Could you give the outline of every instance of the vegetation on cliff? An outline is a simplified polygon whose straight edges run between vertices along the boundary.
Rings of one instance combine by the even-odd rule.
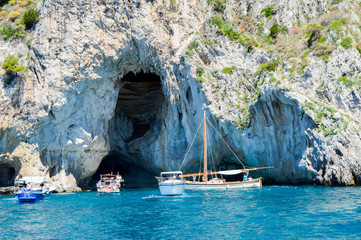
[[[1,71],[27,65],[28,50],[31,67],[25,81],[1,82],[2,111],[11,127],[1,127],[1,150],[9,152],[8,159],[0,158],[8,164],[17,163],[16,172],[24,171],[46,173],[60,185],[74,186],[93,174],[101,160],[115,148],[124,156],[133,155],[131,162],[138,166],[159,170],[176,166],[190,140],[189,133],[204,107],[221,133],[229,139],[249,165],[276,165],[272,177],[281,183],[305,183],[310,182],[348,184],[361,182],[358,159],[360,142],[360,79],[361,73],[360,4],[352,1],[321,1],[315,5],[311,0],[301,1],[279,0],[265,5],[264,1],[240,1],[216,0],[188,1],[173,0],[151,1],[43,1],[37,5],[42,14],[32,45],[32,24],[38,20],[35,12],[27,19],[24,14],[35,6],[29,1],[9,1],[2,5],[0,28],[2,32],[0,52],[0,65],[4,64],[6,55],[13,55]],[[123,105],[120,89],[129,72],[138,73],[142,71],[158,75],[156,91],[163,97],[149,98],[146,106],[162,105],[155,111],[158,115],[145,125],[123,115],[124,111],[116,106]],[[226,152],[214,142],[216,156],[227,158]],[[135,114],[144,116],[139,103]],[[153,94],[145,88],[139,96]],[[138,102],[138,94],[128,102]],[[242,131],[235,130],[236,124]],[[194,159],[200,157],[195,152]]]
[[[257,15],[253,9],[258,6],[251,6],[242,10],[240,6],[234,6],[224,1],[213,1],[209,0],[208,4],[213,10],[206,29],[197,35],[194,41],[202,45],[192,48],[192,54],[185,54],[202,64],[207,73],[201,81],[205,90],[215,106],[214,110],[217,115],[225,116],[220,109],[225,109],[229,112],[238,109],[238,117],[231,120],[241,128],[248,127],[250,120],[249,107],[257,101],[264,87],[268,86],[285,91],[299,91],[291,86],[302,79],[307,79],[310,71],[308,67],[310,63],[316,63],[327,65],[331,56],[335,50],[341,51],[354,50],[361,52],[361,44],[360,19],[361,3],[339,1],[314,6],[313,17],[306,11],[295,23],[282,21],[279,16],[281,7],[270,5],[259,10]],[[200,53],[202,48],[211,49],[222,47],[224,36],[233,44],[243,46],[247,53],[266,56],[267,61],[257,65],[247,71],[241,70],[245,66],[225,66],[221,68],[214,68],[204,61],[204,56],[197,57],[193,52]],[[307,96],[308,104],[303,106],[308,113],[317,115],[318,127],[326,136],[332,136],[339,132],[347,129],[345,122],[353,120],[341,112],[342,118],[334,118],[334,114],[326,114],[324,109],[337,108],[331,104],[325,96],[325,83],[321,82],[317,90],[317,96]],[[341,75],[332,77],[331,83],[339,94],[348,88],[361,94],[361,74],[353,72],[346,72]],[[234,88],[229,88],[219,85],[219,82],[224,80]],[[221,10],[218,6],[219,2],[223,3]],[[303,24],[299,19],[304,19]]]
[[[16,45],[20,46],[22,44],[27,45],[29,48],[31,43],[33,33],[32,28],[39,20],[39,13],[35,8],[38,1],[36,0],[2,0],[0,3],[0,38],[2,38],[2,41],[9,42],[14,42],[14,50],[9,49],[9,53],[13,52],[17,52],[17,59],[14,55],[10,55],[5,59],[0,59],[0,61],[3,60],[2,69],[6,70],[5,71],[5,82],[10,83],[12,79],[16,77],[18,71],[10,70],[8,63],[12,59],[14,63],[14,59],[21,61],[25,66],[28,64],[28,52],[19,52],[19,49],[16,49]],[[25,67],[23,66],[18,66],[14,68],[16,69],[20,67],[23,72]]]

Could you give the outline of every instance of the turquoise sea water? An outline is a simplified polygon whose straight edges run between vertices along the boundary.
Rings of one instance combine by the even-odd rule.
[[[184,196],[172,197],[161,197],[158,189],[147,189],[125,190],[118,195],[99,195],[95,192],[64,194],[53,194],[50,198],[34,204],[20,204],[11,196],[0,196],[0,239],[297,239],[304,238],[323,239],[327,238],[338,239],[361,239],[361,187],[349,187],[279,186],[266,186],[260,189],[250,189],[244,190],[187,192]]]

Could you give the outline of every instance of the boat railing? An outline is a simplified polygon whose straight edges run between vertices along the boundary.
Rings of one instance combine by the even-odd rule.
[[[116,186],[120,184],[120,182],[118,181],[114,181],[116,182],[98,182],[98,185],[103,187],[107,187],[107,186],[111,187],[112,186]]]

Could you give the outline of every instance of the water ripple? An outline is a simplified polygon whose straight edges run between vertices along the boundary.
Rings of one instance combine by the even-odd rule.
[[[267,186],[260,189],[254,189],[223,191],[206,191],[200,192],[192,191],[180,196],[172,197],[160,196],[158,189],[127,190],[117,195],[99,195],[94,192],[67,194],[55,194],[43,201],[33,204],[19,204],[10,196],[0,197],[0,239],[179,239],[271,239],[280,238],[284,239],[313,238],[359,239],[359,235],[361,231],[361,200],[360,187],[337,188],[329,187],[299,186]]]

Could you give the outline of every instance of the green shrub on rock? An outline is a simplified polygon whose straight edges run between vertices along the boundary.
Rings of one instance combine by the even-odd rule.
[[[275,8],[271,5],[269,6],[268,6],[262,9],[261,12],[262,13],[263,13],[265,17],[269,17],[274,14],[276,13],[279,8]]]
[[[352,45],[353,41],[351,37],[347,37],[345,38],[340,42],[342,43],[340,43],[343,48],[348,49],[352,47]]]
[[[194,40],[189,44],[187,48],[189,49],[187,50],[191,50],[196,49],[199,47],[199,44],[196,39]]]
[[[277,79],[274,77],[272,77],[268,80],[271,82],[277,82]]]
[[[253,36],[249,34],[243,33],[243,34],[239,36],[238,42],[243,45],[243,46],[247,48],[247,52],[251,52],[254,48],[259,46],[259,44],[258,44]]]
[[[276,38],[278,34],[282,31],[282,29],[279,24],[274,24],[270,29],[270,35],[272,38]]]
[[[325,39],[325,37],[323,36],[321,36],[321,31],[325,28],[316,24],[309,24],[302,28],[305,35],[308,38],[307,43],[308,48],[312,47],[319,39],[319,38],[323,37],[322,40],[323,42]]]
[[[202,42],[207,45],[212,45],[216,44],[216,42],[208,39],[204,39]]]
[[[215,0],[214,5],[214,11],[221,12],[223,12],[226,8],[226,4],[224,0]]]
[[[237,69],[236,68],[234,65],[231,67],[227,67],[223,68],[222,73],[226,74],[231,75],[233,74],[233,70]]]
[[[9,11],[8,17],[9,21],[14,21],[20,17],[21,13],[17,11],[11,11],[10,13]]]
[[[11,24],[5,24],[0,30],[0,34],[3,36],[4,40],[9,40],[7,39],[13,38],[18,39],[16,38],[24,37],[25,35],[25,31],[24,33],[23,29],[24,31],[23,26],[20,25],[15,28],[13,28]]]
[[[11,55],[8,55],[5,59],[3,64],[2,67],[6,72],[6,74],[11,74],[11,72],[15,72],[15,73],[20,71],[24,71],[26,68],[23,66],[18,66],[18,60],[15,56]]]
[[[337,81],[337,83],[341,83],[345,86],[347,87],[351,87],[356,83],[344,76],[343,77],[339,77]]]
[[[279,61],[270,61],[266,63],[260,65],[260,69],[264,71],[275,71],[277,68],[279,64]]]
[[[218,75],[218,70],[214,69],[213,69],[210,71],[213,77],[217,77]]]
[[[344,19],[338,20],[334,22],[328,27],[328,31],[331,30],[336,30],[343,25],[347,23],[348,19],[347,21],[347,18],[342,18]]]
[[[212,16],[209,21],[209,23],[217,26],[218,27],[217,34],[226,36],[230,41],[235,41],[239,39],[240,33],[233,30],[231,21],[223,20],[221,16]]]
[[[203,77],[197,76],[196,75],[196,79],[199,83],[203,83],[204,81]]]
[[[204,68],[202,67],[197,67],[196,71],[196,75],[198,76],[202,76],[204,73]]]
[[[197,67],[196,72],[196,80],[201,83],[203,82],[203,75],[205,71],[203,67]]]
[[[33,9],[28,9],[30,10],[26,11],[23,17],[23,21],[25,25],[26,29],[29,29],[35,24],[39,21],[39,14],[37,10]]]
[[[187,47],[187,49],[185,53],[185,55],[190,56],[192,56],[194,54],[193,50],[196,50],[199,46],[199,41],[198,43],[196,39],[194,39]]]
[[[175,12],[177,9],[177,4],[176,0],[170,0],[169,3],[169,10]]]
[[[5,79],[6,83],[10,83],[13,78],[16,77],[18,72],[21,71],[26,71],[26,68],[23,66],[19,66],[18,63],[18,59],[12,55],[8,55],[5,59],[3,64],[1,68],[5,70],[5,74],[6,78]]]

